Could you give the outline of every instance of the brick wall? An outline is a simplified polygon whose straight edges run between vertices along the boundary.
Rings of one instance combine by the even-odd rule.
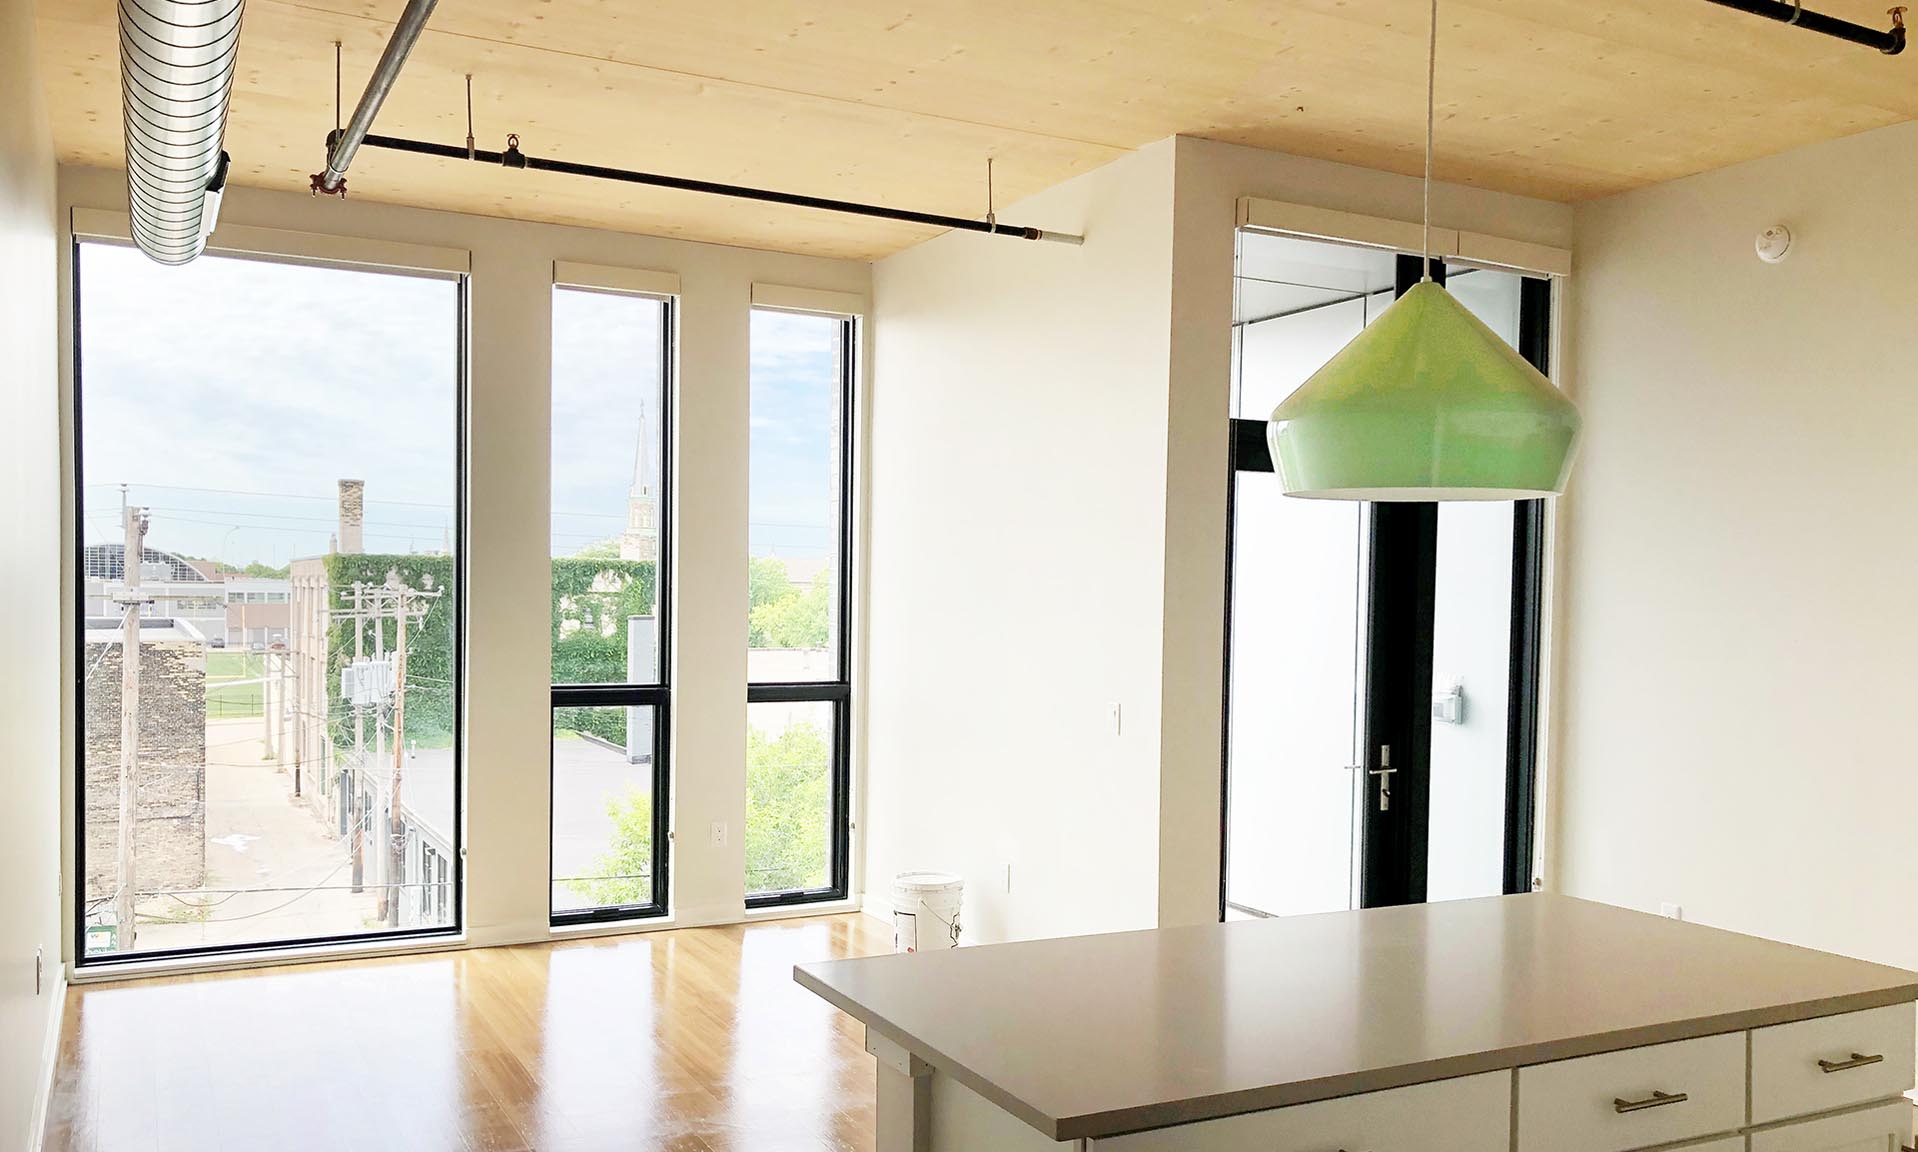
[[[140,753],[136,784],[136,884],[140,891],[195,889],[205,882],[205,657],[200,644],[142,643]],[[113,892],[118,840],[122,649],[118,641],[85,645],[85,764],[86,894],[89,899],[105,898]]]

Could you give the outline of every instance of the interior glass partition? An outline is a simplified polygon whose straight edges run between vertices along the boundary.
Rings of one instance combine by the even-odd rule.
[[[1542,502],[1369,504],[1292,499],[1282,494],[1265,445],[1265,422],[1272,408],[1420,278],[1419,261],[1391,251],[1247,231],[1241,233],[1235,303],[1230,560],[1221,913],[1229,917],[1291,914],[1519,891],[1530,884],[1540,581],[1544,524]],[[1549,340],[1550,282],[1507,271],[1433,264],[1432,273],[1494,329],[1542,367]]]

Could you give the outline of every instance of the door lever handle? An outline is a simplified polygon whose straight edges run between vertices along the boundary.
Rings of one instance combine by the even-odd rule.
[[[1380,745],[1379,768],[1367,770],[1367,775],[1378,779],[1380,784],[1379,807],[1380,812],[1389,811],[1391,792],[1392,776],[1397,770],[1391,766],[1391,745]]]

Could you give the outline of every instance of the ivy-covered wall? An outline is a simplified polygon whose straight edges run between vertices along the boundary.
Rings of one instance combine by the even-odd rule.
[[[628,618],[653,613],[656,582],[654,563],[606,558],[557,558],[552,561],[551,634],[553,683],[606,683],[626,680]],[[450,744],[454,720],[452,660],[454,562],[445,555],[365,554],[329,555],[324,562],[331,587],[329,603],[336,613],[346,605],[341,595],[355,583],[382,584],[394,573],[402,584],[419,590],[446,589],[420,622],[409,626],[406,737],[428,747]],[[350,711],[340,699],[340,670],[352,662],[354,647],[354,623],[334,617],[330,626],[328,648],[329,715],[334,717],[336,746],[350,741]],[[622,745],[625,740],[625,709],[563,709],[556,719],[561,727],[589,733]],[[394,621],[379,623],[386,651],[392,651],[397,641]],[[373,625],[362,625],[364,651],[370,655],[377,647]]]
[[[454,616],[454,561],[447,555],[365,554],[331,554],[324,558],[329,583],[328,696],[334,746],[345,747],[351,744],[351,710],[342,699],[340,670],[352,663],[355,645],[355,622],[337,615],[351,605],[341,597],[355,583],[382,585],[393,573],[404,586],[423,591],[445,589],[444,593],[432,602],[423,619],[409,622],[405,739],[429,748],[451,745],[454,728],[453,620]],[[361,623],[364,652],[372,656],[380,642],[391,653],[398,642],[395,620]]]
[[[584,557],[554,558],[551,624],[552,682],[559,685],[626,682],[629,618],[655,614],[656,575],[654,562]],[[626,743],[626,708],[563,708],[555,712],[556,727],[591,734],[622,746]]]

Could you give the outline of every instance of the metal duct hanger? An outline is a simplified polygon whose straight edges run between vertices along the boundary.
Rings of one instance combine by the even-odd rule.
[[[328,156],[325,170],[310,177],[312,192],[345,195],[347,169],[359,147],[371,147],[519,169],[528,169],[723,196],[1021,239],[1080,245],[1084,236],[1031,227],[999,223],[990,210],[985,220],[974,219],[759,188],[531,156],[520,151],[518,134],[509,134],[503,152],[473,148],[469,76],[467,143],[462,147],[370,133],[372,122],[434,7],[436,0],[410,0],[348,124],[331,132],[327,137]]]
[[[1708,0],[1716,4],[1864,46],[1874,48],[1886,55],[1899,55],[1906,47],[1905,6],[1894,7],[1887,10],[1893,21],[1890,30],[1879,30],[1827,15],[1805,10],[1801,0]]]

